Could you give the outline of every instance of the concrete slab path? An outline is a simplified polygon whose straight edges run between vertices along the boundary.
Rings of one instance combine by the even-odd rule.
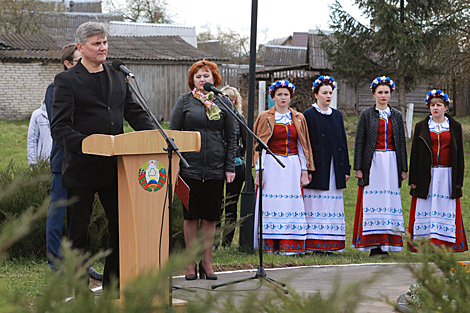
[[[404,268],[403,264],[391,263],[375,263],[373,264],[331,265],[286,268],[266,269],[267,276],[273,279],[284,282],[301,294],[306,294],[320,292],[326,295],[332,291],[335,277],[339,278],[342,286],[378,275],[377,279],[365,292],[365,297],[356,313],[397,312],[393,307],[384,301],[388,298],[390,302],[395,303],[399,296],[405,293],[415,281],[410,272]],[[223,290],[237,290],[252,289],[260,284],[258,280],[254,280],[237,284],[231,287],[223,287],[211,291],[211,285],[228,282],[244,278],[252,277],[256,274],[256,270],[244,271],[224,272],[218,273],[218,281],[203,280],[185,281],[184,276],[174,277],[173,285],[189,288],[194,287],[206,289],[197,289],[197,293],[192,293],[181,290],[174,291],[174,297],[180,299],[189,301],[193,300],[198,296],[203,296],[210,292],[217,292],[217,295],[230,294],[234,292],[224,293]],[[269,290],[268,287],[262,286],[261,290]],[[251,291],[240,291],[240,294]]]

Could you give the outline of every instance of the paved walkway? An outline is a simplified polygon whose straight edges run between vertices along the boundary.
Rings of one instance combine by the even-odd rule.
[[[332,291],[334,278],[338,277],[343,285],[369,278],[373,275],[378,275],[377,280],[364,293],[365,297],[357,311],[359,313],[374,312],[396,312],[392,306],[383,301],[388,297],[390,302],[395,303],[398,297],[406,292],[415,280],[402,264],[392,263],[377,263],[373,264],[330,265],[274,269],[266,269],[267,276],[276,280],[284,282],[294,288],[298,293],[306,295],[320,291],[323,295]],[[218,273],[218,281],[202,280],[186,281],[183,276],[175,277],[172,285],[190,288],[191,287],[204,288],[208,290],[197,289],[196,294],[177,289],[174,293],[175,298],[191,301],[198,296],[204,297],[208,292],[217,292],[218,296],[224,294],[223,289],[235,290],[252,289],[260,284],[258,280],[241,283],[231,287],[223,287],[216,289],[217,291],[210,290],[212,285],[254,276],[256,271],[246,271],[224,272]],[[260,290],[269,290],[264,285]]]

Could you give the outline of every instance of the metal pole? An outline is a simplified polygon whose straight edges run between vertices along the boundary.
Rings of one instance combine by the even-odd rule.
[[[240,232],[239,243],[240,247],[252,252],[253,251],[254,231],[254,222],[255,194],[252,173],[252,161],[253,141],[249,139],[247,143],[246,156],[245,187],[241,195],[240,217],[246,219],[240,227]],[[257,24],[258,0],[252,0],[252,12],[251,25],[250,48],[249,79],[248,112],[248,118],[247,125],[253,130],[254,118],[255,92],[256,77],[255,73],[256,69],[256,54]]]
[[[259,81],[258,86],[259,84],[259,90],[258,95],[259,93],[258,106],[258,115],[263,111],[266,109],[266,81]]]

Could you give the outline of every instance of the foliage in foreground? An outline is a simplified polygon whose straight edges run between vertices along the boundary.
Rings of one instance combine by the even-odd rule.
[[[191,255],[176,254],[167,261],[168,265],[157,272],[144,273],[133,282],[127,284],[124,293],[125,302],[120,306],[115,300],[118,292],[114,289],[104,291],[101,296],[95,300],[93,293],[89,291],[85,273],[88,265],[86,257],[78,254],[70,248],[70,244],[64,239],[63,248],[64,259],[60,266],[62,274],[58,275],[54,273],[48,274],[48,282],[30,307],[20,302],[20,295],[7,289],[0,280],[0,313],[45,312],[85,312],[89,313],[108,312],[122,312],[137,313],[154,312],[153,300],[157,297],[161,302],[165,303],[164,299],[168,296],[168,283],[167,278],[175,269],[183,267],[187,260],[200,252],[200,248]],[[277,290],[265,289],[252,292],[240,293],[236,295],[224,296],[209,294],[189,303],[188,312],[288,312],[354,312],[362,298],[362,291],[370,286],[372,280],[354,283],[346,287],[341,287],[338,280],[334,289],[327,298],[319,293],[308,296],[302,296],[289,287],[289,294],[285,295]],[[20,216],[12,219],[4,226],[0,235],[0,255],[15,241],[21,240],[26,234],[30,226],[43,217],[47,211],[45,203],[37,209],[32,208]],[[69,302],[64,300],[75,292],[75,298]],[[0,195],[4,197],[11,193],[13,188],[6,188],[10,191]],[[103,257],[106,253],[98,253],[95,258]]]
[[[459,254],[448,252],[426,241],[420,248],[422,255],[422,263],[418,265],[406,265],[416,279],[416,284],[412,285],[407,295],[407,300],[416,312],[467,312],[470,307],[470,274],[468,271],[468,265],[463,265],[457,261]]]
[[[18,166],[15,162],[11,161],[7,167],[0,170],[0,230],[9,225],[25,212],[29,208],[36,209],[44,206],[47,214],[50,186],[50,166],[48,161],[42,160],[30,168],[28,167]],[[28,230],[28,234],[20,241],[10,246],[7,251],[10,257],[25,257],[38,256],[43,257],[46,253],[46,214],[44,214],[33,223]],[[95,253],[106,246],[108,235],[106,226],[107,222],[104,211],[97,197],[94,203],[94,208],[89,229],[89,248],[92,253]],[[66,224],[64,224],[64,236],[66,233]]]

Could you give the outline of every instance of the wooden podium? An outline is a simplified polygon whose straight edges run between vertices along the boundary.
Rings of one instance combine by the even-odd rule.
[[[83,153],[104,156],[118,156],[118,185],[119,207],[119,236],[120,258],[120,279],[121,301],[123,297],[123,291],[126,284],[140,274],[144,274],[152,269],[157,269],[165,265],[169,255],[169,212],[163,214],[165,198],[167,192],[168,154],[164,149],[167,145],[165,140],[157,130],[126,133],[117,136],[94,134],[83,140],[82,147]],[[200,150],[201,141],[199,132],[165,131],[173,139],[180,152],[196,152]],[[173,193],[178,169],[179,159],[173,153],[172,164],[172,171]]]

